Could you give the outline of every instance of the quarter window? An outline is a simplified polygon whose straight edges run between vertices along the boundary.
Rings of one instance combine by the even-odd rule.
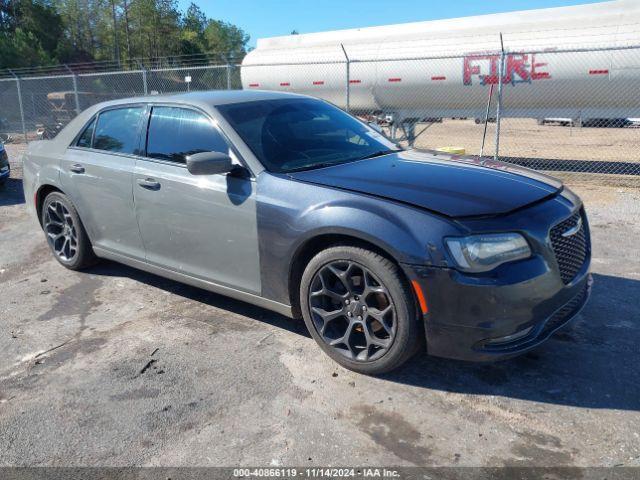
[[[99,114],[98,118],[93,146],[94,149],[130,154],[138,154],[139,150],[139,126],[141,118],[145,110],[144,107],[129,107],[125,108],[115,109],[105,111]]]
[[[216,152],[229,153],[229,146],[218,130],[205,115],[189,109],[174,107],[153,107],[148,132],[147,157],[185,164],[187,156],[197,153],[212,151]]]
[[[86,128],[82,134],[79,138],[77,142],[77,146],[80,147],[91,148],[91,144],[96,121],[95,117]]]

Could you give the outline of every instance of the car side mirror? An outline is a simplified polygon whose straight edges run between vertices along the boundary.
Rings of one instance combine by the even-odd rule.
[[[187,156],[186,159],[187,168],[190,173],[194,175],[209,175],[227,173],[231,172],[234,168],[232,160],[230,156],[221,152],[203,152]]]

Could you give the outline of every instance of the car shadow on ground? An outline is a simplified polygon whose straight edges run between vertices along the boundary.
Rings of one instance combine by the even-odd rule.
[[[24,204],[25,202],[22,180],[14,178],[8,178],[4,185],[0,185],[0,206],[11,206],[13,205]]]
[[[640,410],[640,321],[637,304],[640,293],[640,281],[596,274],[592,297],[581,315],[542,346],[518,358],[494,363],[473,363],[437,358],[419,354],[401,368],[381,377],[390,382],[427,389],[466,394],[499,396],[544,403],[589,408],[629,410]],[[128,277],[186,298],[264,322],[290,332],[309,337],[304,322],[291,319],[252,305],[111,262],[104,262],[92,269],[91,273],[109,276]]]
[[[402,368],[383,377],[393,382],[450,392],[501,396],[537,402],[588,408],[628,410],[640,410],[640,316],[637,301],[640,296],[640,281],[631,279],[595,274],[592,297],[580,315],[541,346],[528,353],[513,359],[492,363],[469,363],[418,355]]]
[[[114,262],[104,260],[89,270],[89,273],[103,276],[126,277],[169,292],[187,299],[205,304],[266,323],[290,332],[309,337],[310,336],[303,322],[291,319],[257,306],[175,281]]]

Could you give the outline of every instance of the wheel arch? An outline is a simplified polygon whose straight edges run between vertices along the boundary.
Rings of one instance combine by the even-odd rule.
[[[58,192],[62,194],[65,194],[60,188],[51,184],[44,184],[39,186],[34,195],[34,204],[36,211],[38,222],[42,227],[42,207],[45,199],[50,193],[54,192]]]
[[[329,248],[337,246],[350,246],[363,248],[374,252],[389,260],[398,266],[402,276],[408,280],[399,262],[386,246],[382,246],[351,232],[327,232],[317,234],[307,239],[299,245],[292,257],[290,264],[288,280],[288,288],[293,316],[296,318],[302,318],[300,303],[299,288],[300,282],[306,266],[312,258],[320,252]]]

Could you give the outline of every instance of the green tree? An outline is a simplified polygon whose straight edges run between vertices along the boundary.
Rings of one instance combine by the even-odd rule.
[[[26,31],[21,28],[16,28],[10,37],[5,35],[0,35],[0,68],[15,68],[44,65],[54,64],[53,60],[41,46],[39,40],[34,33]]]
[[[202,10],[195,4],[191,3],[182,19],[181,43],[180,48],[180,53],[185,54],[202,54],[208,50],[207,40],[204,33],[207,26],[208,19]]]
[[[59,41],[63,34],[62,20],[52,4],[46,0],[5,0],[0,3],[0,68],[22,67],[49,64],[53,62]]]
[[[199,6],[194,3],[191,3],[186,12],[183,19],[182,23],[183,29],[195,32],[199,34],[203,34],[205,29],[207,25],[208,20],[204,12],[200,8]]]
[[[209,56],[210,52],[216,52],[221,59],[243,56],[246,52],[249,36],[240,28],[225,21],[209,19],[195,3],[191,3],[183,14],[178,7],[177,0],[0,0],[0,67],[12,67],[33,66],[54,63],[70,63],[108,60],[129,61],[137,57],[153,58],[173,56],[183,54],[200,54]]]
[[[251,38],[240,28],[227,22],[216,20],[210,20],[205,30],[205,37],[207,41],[208,50],[216,54],[225,55],[229,58],[241,58],[246,52],[247,44]]]
[[[24,1],[18,2],[19,28],[25,32],[32,34],[45,52],[49,55],[53,55],[57,48],[58,43],[63,34],[63,23],[60,16],[51,2],[43,0],[39,1]]]

